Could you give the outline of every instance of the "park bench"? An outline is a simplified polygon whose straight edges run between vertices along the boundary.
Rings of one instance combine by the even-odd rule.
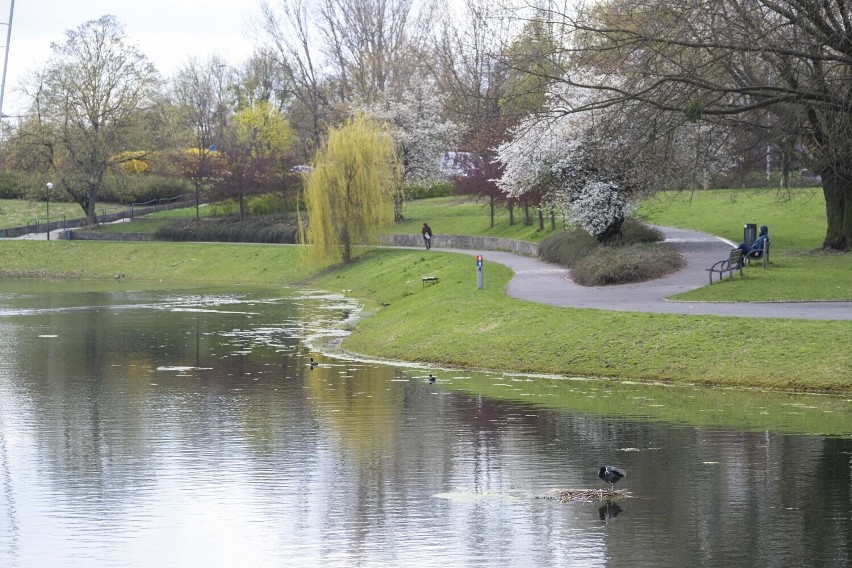
[[[710,268],[706,269],[709,272],[710,284],[713,283],[712,275],[717,272],[720,276],[719,279],[721,281],[725,272],[729,273],[731,279],[733,279],[733,273],[736,269],[740,271],[740,276],[743,276],[742,267],[743,269],[743,263],[742,252],[739,248],[731,250],[728,258],[717,262]]]
[[[438,283],[439,279],[439,277],[435,276],[427,276],[422,278],[423,285],[424,287],[428,284],[434,284]]]
[[[769,255],[769,251],[771,242],[768,238],[763,241],[763,248],[758,251],[752,251],[747,254],[744,262],[748,265],[753,261],[762,260],[763,268],[766,269],[768,261]]]

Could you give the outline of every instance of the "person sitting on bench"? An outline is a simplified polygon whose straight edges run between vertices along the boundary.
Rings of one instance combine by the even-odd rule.
[[[756,259],[762,256],[764,248],[764,243],[768,238],[768,227],[764,225],[760,227],[758,236],[753,244],[749,246],[744,242],[737,247],[742,251],[744,260],[748,258]]]

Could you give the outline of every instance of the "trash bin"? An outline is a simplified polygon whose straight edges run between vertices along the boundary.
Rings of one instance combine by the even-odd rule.
[[[745,245],[751,247],[754,243],[756,239],[757,235],[757,224],[744,224],[744,234],[743,241]]]

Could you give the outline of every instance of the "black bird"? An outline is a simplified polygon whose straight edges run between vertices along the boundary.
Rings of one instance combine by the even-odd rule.
[[[610,484],[610,492],[612,492],[615,483],[616,483],[621,479],[626,476],[626,472],[618,467],[612,466],[603,466],[599,468],[598,477],[605,482]]]
[[[434,377],[430,372],[428,379],[430,383],[434,383],[436,381],[436,377]]]
[[[310,360],[310,368],[312,369],[320,364],[317,362],[311,357]]]
[[[383,302],[380,304],[384,307],[388,307],[391,305],[388,303]]]

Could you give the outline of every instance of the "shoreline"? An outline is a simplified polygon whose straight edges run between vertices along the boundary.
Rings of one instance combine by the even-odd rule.
[[[513,274],[510,269],[492,262],[487,267],[485,290],[475,290],[475,273],[468,254],[379,249],[369,251],[355,264],[322,271],[301,265],[295,247],[177,243],[105,243],[4,241],[0,271],[35,271],[53,278],[112,280],[119,273],[123,283],[194,282],[216,285],[311,286],[357,298],[365,311],[340,349],[365,356],[424,365],[648,383],[763,389],[780,392],[839,395],[852,393],[852,353],[836,349],[837,341],[851,331],[848,322],[620,312],[548,306],[507,297],[506,292]],[[440,284],[424,287],[419,278],[427,274],[440,276]]]

